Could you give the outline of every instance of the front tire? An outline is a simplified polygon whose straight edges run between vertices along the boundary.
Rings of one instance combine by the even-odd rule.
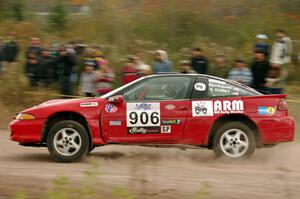
[[[214,135],[213,140],[213,149],[218,158],[219,157],[223,156],[228,157],[232,159],[237,159],[248,158],[254,153],[256,146],[255,138],[254,134],[248,126],[240,122],[230,122],[226,123],[218,129],[217,130]]]
[[[47,144],[48,150],[53,159],[58,162],[62,162],[66,163],[78,161],[83,157],[86,156],[89,150],[89,138],[86,129],[79,123],[71,120],[67,120],[58,123],[53,126],[50,130],[47,137]]]

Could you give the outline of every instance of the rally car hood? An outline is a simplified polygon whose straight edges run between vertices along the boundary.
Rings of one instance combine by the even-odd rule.
[[[22,111],[22,113],[28,113],[33,115],[37,117],[38,118],[46,118],[55,113],[60,112],[75,112],[84,115],[88,114],[90,117],[92,112],[99,112],[104,103],[105,100],[100,98],[85,98],[81,99],[57,99],[48,101],[38,105]]]
[[[80,101],[84,101],[86,99],[53,99],[55,100],[50,100],[42,103],[38,105],[37,106],[37,107],[44,106],[54,105],[61,104],[67,104],[76,102]]]
[[[104,101],[104,99],[98,98],[83,98],[81,99],[56,99],[47,101],[36,106],[34,107],[42,107],[57,106],[66,107],[74,105],[81,107],[96,107],[100,105],[98,104]]]

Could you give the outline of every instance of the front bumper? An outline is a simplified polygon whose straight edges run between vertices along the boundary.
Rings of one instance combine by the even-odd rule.
[[[13,120],[10,124],[10,130],[11,132],[10,139],[13,141],[19,142],[20,144],[33,143],[40,143],[42,139],[42,132],[44,125],[45,119],[36,119],[34,120]]]
[[[267,119],[263,119],[258,121],[257,124],[260,131],[263,144],[272,144],[280,142],[290,142],[294,140],[295,130],[295,121],[292,117],[288,116],[289,117],[275,117]]]

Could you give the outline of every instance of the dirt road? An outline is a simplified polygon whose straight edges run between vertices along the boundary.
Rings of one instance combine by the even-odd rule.
[[[177,149],[162,149],[131,146],[119,146],[115,145],[96,148],[89,157],[79,163],[69,164],[60,164],[52,161],[46,148],[28,148],[20,146],[13,142],[9,141],[9,134],[8,130],[1,130],[0,135],[0,199],[9,198],[18,190],[25,190],[36,198],[51,187],[52,181],[58,174],[63,174],[75,182],[81,179],[90,166],[89,162],[93,159],[99,162],[100,178],[101,184],[94,186],[104,189],[116,187],[126,187],[139,198],[195,198],[196,192],[209,192],[207,198],[254,199],[277,199],[281,198],[290,199],[300,199],[300,151],[299,132],[295,142],[278,145],[272,148],[258,149],[250,160],[231,162],[227,160],[216,160],[212,151],[191,149],[184,151]],[[290,105],[291,115],[300,119],[299,104]]]

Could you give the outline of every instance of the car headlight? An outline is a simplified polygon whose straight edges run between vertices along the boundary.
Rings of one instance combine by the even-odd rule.
[[[31,115],[32,114],[21,113],[17,115],[16,118],[18,120],[32,120],[36,119],[35,116]]]

